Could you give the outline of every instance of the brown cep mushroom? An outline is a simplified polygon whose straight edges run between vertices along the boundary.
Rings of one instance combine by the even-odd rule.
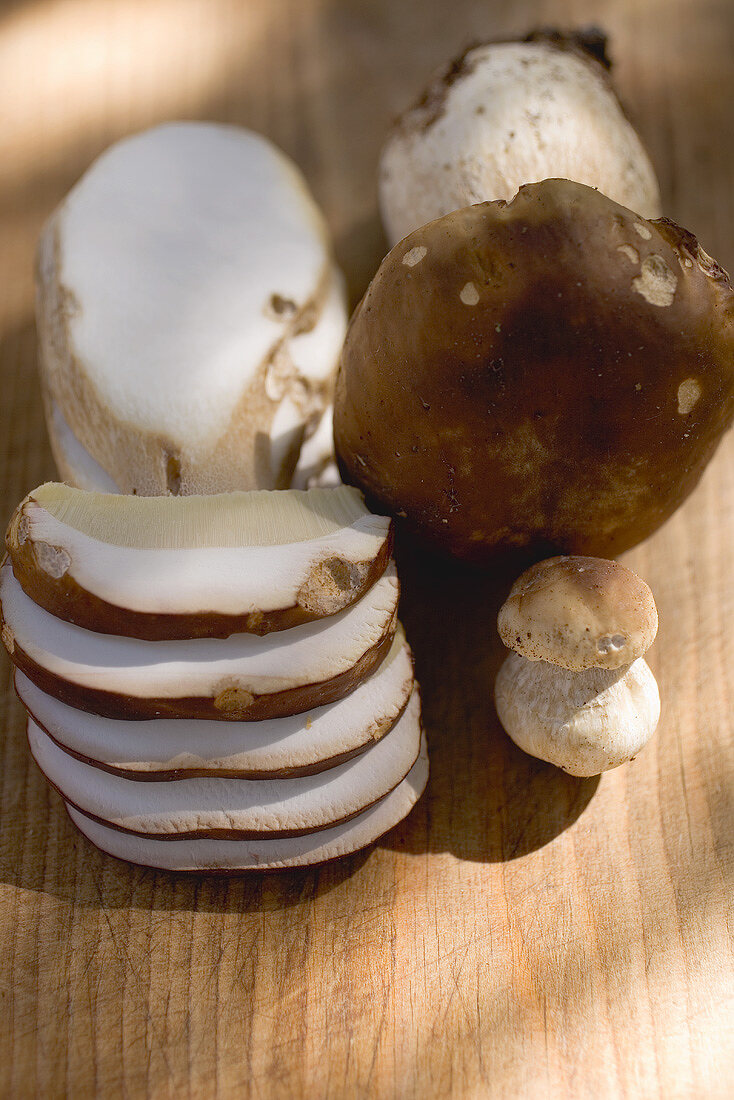
[[[400,517],[429,543],[464,559],[485,562],[518,547],[539,556],[554,551],[615,556],[653,533],[696,486],[734,412],[734,295],[726,273],[701,249],[693,235],[664,218],[651,223],[588,187],[561,179],[521,187],[513,201],[485,203],[450,213],[412,233],[386,256],[353,318],[342,355],[334,415],[336,448],[343,477],[363,489],[372,506]]]
[[[661,705],[656,681],[643,656],[655,638],[658,622],[654,599],[648,586],[635,573],[616,562],[582,556],[550,558],[528,569],[516,582],[498,615],[498,627],[503,643],[514,650],[501,666],[494,689],[498,717],[509,736],[523,751],[554,764],[573,775],[588,776],[613,768],[633,758],[655,733]]]

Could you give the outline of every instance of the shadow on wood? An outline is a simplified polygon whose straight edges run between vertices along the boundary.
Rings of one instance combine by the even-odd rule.
[[[423,717],[429,743],[431,778],[425,796],[410,818],[391,832],[384,844],[401,851],[448,851],[460,858],[490,863],[513,859],[546,845],[575,821],[589,804],[600,778],[578,779],[521,752],[502,731],[492,701],[495,676],[507,653],[496,632],[496,615],[515,578],[529,562],[525,559],[508,560],[493,569],[483,571],[449,563],[424,552],[403,537],[397,551],[402,590],[400,612],[414,655],[423,701]]]

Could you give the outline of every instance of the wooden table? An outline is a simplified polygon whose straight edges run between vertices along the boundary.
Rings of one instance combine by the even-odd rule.
[[[413,560],[403,560],[403,616],[417,656],[433,764],[429,791],[411,817],[370,851],[317,871],[214,880],[153,873],[105,858],[79,837],[28,758],[21,714],[3,663],[2,845],[0,850],[1,1092],[3,1097],[488,1097],[502,1098],[723,1097],[734,1095],[732,945],[726,928],[732,902],[734,440],[727,438],[691,501],[652,539],[626,558],[653,585],[662,626],[651,658],[665,704],[657,739],[635,762],[598,780],[577,781],[516,751],[500,730],[491,703],[492,679],[501,657],[493,620],[507,578],[443,573]],[[167,117],[203,117],[241,123],[267,133],[300,163],[327,213],[354,299],[363,290],[384,249],[375,206],[375,160],[387,124],[439,63],[471,40],[555,20],[602,23],[611,33],[619,86],[648,143],[662,182],[666,212],[692,228],[724,266],[734,266],[734,156],[732,152],[734,9],[729,0],[608,0],[604,2],[369,0],[29,0],[0,7],[0,371],[0,473],[3,518],[32,486],[53,475],[36,382],[32,286],[33,247],[44,218],[99,150],[123,134]]]

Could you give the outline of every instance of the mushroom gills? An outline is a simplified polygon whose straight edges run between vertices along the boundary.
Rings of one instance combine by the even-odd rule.
[[[217,872],[276,869],[312,865],[348,855],[372,843],[406,817],[422,794],[428,780],[428,759],[424,737],[418,758],[406,778],[381,800],[350,820],[323,830],[294,837],[242,841],[205,839],[169,841],[139,837],[99,824],[67,804],[70,819],[90,841],[107,854],[140,865],[174,871],[212,871]]]
[[[112,720],[72,708],[39,690],[22,672],[16,672],[15,688],[31,719],[63,750],[86,763],[117,775],[140,780],[176,780],[202,776],[225,777],[255,780],[294,777],[321,772],[360,754],[391,731],[407,705],[413,688],[412,657],[399,624],[389,653],[377,670],[344,699],[299,715],[246,723],[175,719],[129,722]]]
[[[397,624],[398,583],[394,562],[359,601],[335,616],[260,637],[241,633],[222,639],[207,638],[169,641],[147,641],[94,633],[61,620],[36,605],[22,590],[7,560],[0,570],[0,599],[4,638],[8,641],[13,661],[38,687],[72,706],[111,718],[145,719],[166,717],[256,721],[302,712],[345,696],[376,668],[388,652]]]
[[[393,547],[391,519],[369,513],[358,491],[351,488],[231,493],[211,496],[138,498],[83,491],[50,482],[33,491],[14,512],[6,540],[15,576],[32,600],[56,616],[92,631],[152,640],[215,637],[244,632],[264,634],[337,613],[359,599],[385,570]]]

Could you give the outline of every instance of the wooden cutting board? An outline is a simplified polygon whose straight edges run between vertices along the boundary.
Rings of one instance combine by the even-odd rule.
[[[734,1095],[731,916],[734,662],[734,440],[729,436],[690,502],[656,536],[625,559],[650,582],[658,601],[662,629],[650,657],[662,691],[663,715],[656,740],[635,762],[598,780],[575,780],[518,752],[499,729],[491,702],[492,680],[501,657],[493,619],[509,579],[448,572],[403,555],[403,614],[422,682],[433,769],[428,793],[410,818],[369,851],[320,870],[215,880],[153,873],[105,858],[79,837],[28,758],[21,714],[3,663],[0,885],[0,1092],[3,1097],[495,1097],[499,1098],[724,1097]],[[269,135],[299,161],[326,211],[354,300],[364,288],[384,249],[375,206],[375,160],[388,123],[437,65],[474,39],[549,23],[600,23],[611,32],[619,87],[654,156],[669,214],[693,229],[724,266],[734,266],[734,160],[732,134],[734,10],[729,0],[609,0],[602,2],[363,0],[30,0],[0,6],[0,372],[0,479],[3,523],[25,491],[53,474],[34,371],[32,252],[42,221],[96,153],[120,135],[167,117],[213,118],[248,125]]]

